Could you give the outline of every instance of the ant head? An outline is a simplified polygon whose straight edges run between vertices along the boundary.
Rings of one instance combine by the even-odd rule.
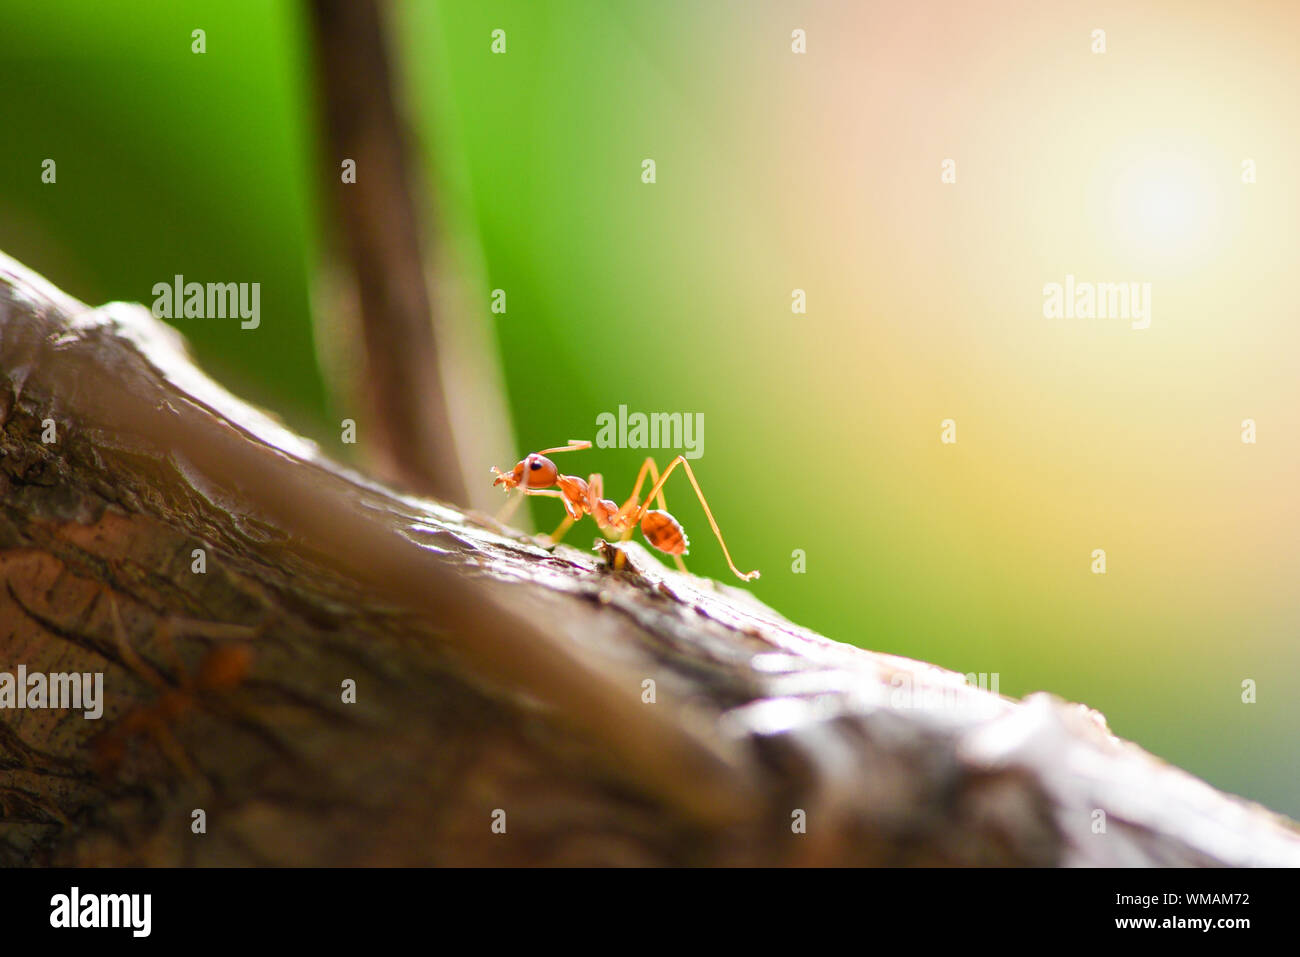
[[[503,485],[507,491],[522,484],[527,488],[536,489],[547,488],[556,483],[558,475],[558,469],[548,458],[534,452],[516,464],[511,472],[503,473],[495,468],[491,469],[495,476],[494,485]]]

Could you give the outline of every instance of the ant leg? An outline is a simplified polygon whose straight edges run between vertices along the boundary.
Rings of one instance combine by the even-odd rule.
[[[169,631],[163,637],[161,627],[155,627],[155,634],[160,636],[169,656],[174,658],[179,671],[177,678],[179,686],[174,687],[158,672],[146,663],[132,648],[113,593],[105,589],[114,642],[125,663],[160,693],[153,705],[138,705],[126,714],[117,725],[106,730],[96,742],[102,769],[115,765],[123,750],[125,739],[132,734],[145,733],[154,741],[156,747],[190,784],[204,790],[210,790],[211,784],[194,765],[170,729],[169,723],[189,711],[193,703],[187,674],[176,650]]]
[[[653,457],[647,457],[641,467],[632,492],[628,499],[620,509],[618,514],[621,519],[625,519],[634,512],[638,512],[637,506],[641,489],[648,471],[651,478],[652,485],[656,487],[658,494],[658,507],[664,511],[668,511],[665,498],[661,489],[662,484],[659,471]],[[629,522],[621,541],[630,538],[639,518]],[[656,493],[652,492],[649,498],[654,498]]]
[[[575,521],[572,516],[566,515],[558,527],[551,533],[550,538],[552,545],[558,545]]]
[[[655,475],[651,483],[658,482],[658,471],[653,457],[647,457],[640,468],[632,493],[619,511],[619,517],[624,518],[632,512],[639,501],[640,492],[642,488],[648,471],[653,470]]]
[[[506,502],[494,517],[495,521],[503,525],[508,523],[523,501],[524,495],[522,494],[508,496]]]
[[[729,566],[735,575],[743,580],[748,581],[759,577],[758,569],[743,574],[735,565],[730,555],[721,532],[689,463],[684,457],[679,455],[670,464],[658,479],[645,501],[634,513],[632,524],[639,524],[652,500],[661,492],[662,487],[677,466],[683,466],[692,485],[714,533],[723,551]]]
[[[565,506],[566,513],[573,517],[575,521],[582,516],[580,511],[576,514],[573,506],[568,497],[561,491],[557,489],[522,489],[525,496],[541,496],[559,498]]]
[[[524,495],[534,495],[559,498],[564,506],[566,513],[565,518],[550,536],[550,541],[552,545],[558,544],[573,524],[582,518],[583,514],[581,508],[575,505],[563,491],[552,489],[524,489]]]
[[[129,668],[160,692],[170,690],[170,685],[162,675],[139,657],[130,643],[112,591],[105,587],[102,592],[107,601],[115,646],[122,658]],[[183,680],[184,668],[168,635],[166,643],[167,650],[178,672],[177,681]]]
[[[516,511],[527,495],[540,495],[564,498],[563,494],[557,490],[551,489],[527,489],[522,487],[517,490],[519,494],[510,496],[505,504],[494,517],[499,524],[506,524]]]
[[[648,472],[652,483],[661,487],[658,493],[658,507],[666,513],[668,510],[665,497],[662,491],[659,472],[653,457],[649,455],[643,463],[638,475],[633,491],[619,513],[620,518],[624,518],[634,510],[639,498],[640,492]],[[630,539],[637,525],[636,520],[628,523],[620,538],[620,542]],[[680,555],[671,556],[678,569],[683,572],[687,571],[684,561]]]

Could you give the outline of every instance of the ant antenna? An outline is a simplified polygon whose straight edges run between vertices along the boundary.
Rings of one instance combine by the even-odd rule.
[[[592,443],[588,440],[576,440],[570,439],[568,445],[541,450],[538,454],[545,455],[562,452],[582,450],[591,448]]]

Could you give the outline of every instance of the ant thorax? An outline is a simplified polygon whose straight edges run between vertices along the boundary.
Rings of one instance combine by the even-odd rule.
[[[556,483],[566,499],[584,510],[588,510],[589,488],[588,483],[579,477],[570,475],[558,475]]]

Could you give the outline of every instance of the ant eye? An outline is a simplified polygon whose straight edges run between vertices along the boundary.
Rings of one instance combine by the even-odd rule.
[[[541,463],[535,461],[530,464],[530,470],[539,470],[541,467]]]

